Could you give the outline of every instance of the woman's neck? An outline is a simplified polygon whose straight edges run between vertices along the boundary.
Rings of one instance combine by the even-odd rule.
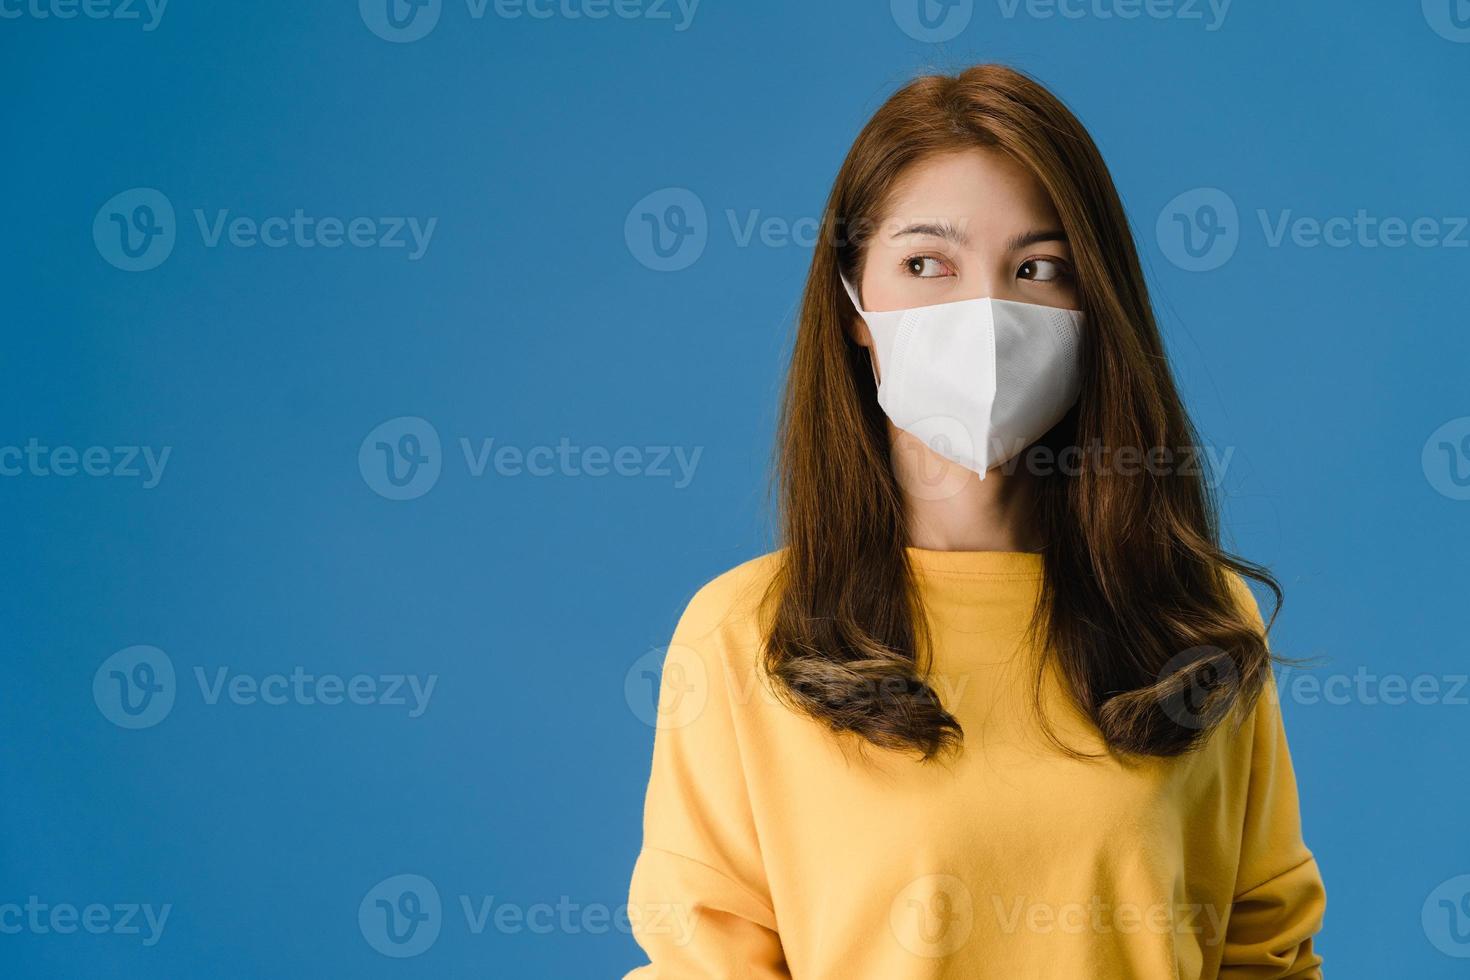
[[[909,540],[911,546],[938,551],[992,551],[1037,552],[1042,546],[1035,516],[1035,479],[1022,466],[1007,474],[999,468],[988,471],[983,480],[974,472],[937,455],[908,433],[900,432],[893,434],[893,467],[904,496]]]

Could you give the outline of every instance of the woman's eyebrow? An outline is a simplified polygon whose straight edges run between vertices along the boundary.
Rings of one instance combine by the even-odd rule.
[[[968,236],[953,224],[947,221],[940,222],[924,222],[911,224],[902,228],[891,235],[894,239],[908,235],[924,235],[942,238],[946,239],[962,247],[967,247],[969,243]]]
[[[1040,229],[1016,235],[1008,242],[1007,251],[1017,251],[1042,242],[1056,242],[1067,244],[1068,240],[1065,231],[1058,229]]]

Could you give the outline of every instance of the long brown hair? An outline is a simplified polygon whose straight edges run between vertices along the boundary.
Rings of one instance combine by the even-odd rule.
[[[999,148],[1030,169],[1049,193],[1071,247],[1087,329],[1081,398],[1041,443],[1052,446],[1193,447],[1200,445],[1171,376],[1122,204],[1098,149],[1073,114],[1038,82],[1006,66],[978,65],[953,76],[931,75],[912,80],[887,100],[860,133],[834,181],[808,276],[782,409],[777,454],[783,550],[768,596],[775,607],[761,662],[781,697],[839,732],[851,732],[882,748],[916,750],[926,760],[958,747],[964,733],[925,679],[930,655],[914,570],[909,565],[903,495],[891,468],[887,423],[877,400],[866,352],[843,329],[854,312],[841,287],[838,273],[859,284],[866,243],[900,175],[931,154],[977,147]],[[1035,477],[1045,576],[1031,629],[1076,702],[1115,751],[1158,756],[1186,753],[1230,710],[1253,704],[1271,670],[1265,634],[1236,602],[1230,571],[1262,581],[1281,602],[1281,589],[1267,569],[1224,552],[1219,543],[1217,507],[1203,474],[1086,466]],[[1169,708],[1182,695],[1202,693],[1187,719]]]

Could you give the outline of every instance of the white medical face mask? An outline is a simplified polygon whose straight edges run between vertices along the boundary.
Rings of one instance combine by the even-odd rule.
[[[855,291],[843,276],[843,286],[872,334],[881,375],[877,401],[895,425],[922,440],[932,451],[981,475],[1009,460],[1045,434],[1074,404],[1080,391],[1081,312],[987,297],[901,310],[873,312],[863,310]]]

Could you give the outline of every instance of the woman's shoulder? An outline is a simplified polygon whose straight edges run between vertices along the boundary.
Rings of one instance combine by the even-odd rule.
[[[781,567],[784,549],[777,549],[746,560],[705,581],[690,598],[680,618],[676,632],[687,642],[700,639],[722,630],[748,632],[761,628],[761,614],[769,600],[771,587]]]
[[[1223,570],[1232,598],[1238,611],[1256,628],[1265,633],[1265,623],[1259,600],[1249,585],[1246,576],[1226,565]]]

